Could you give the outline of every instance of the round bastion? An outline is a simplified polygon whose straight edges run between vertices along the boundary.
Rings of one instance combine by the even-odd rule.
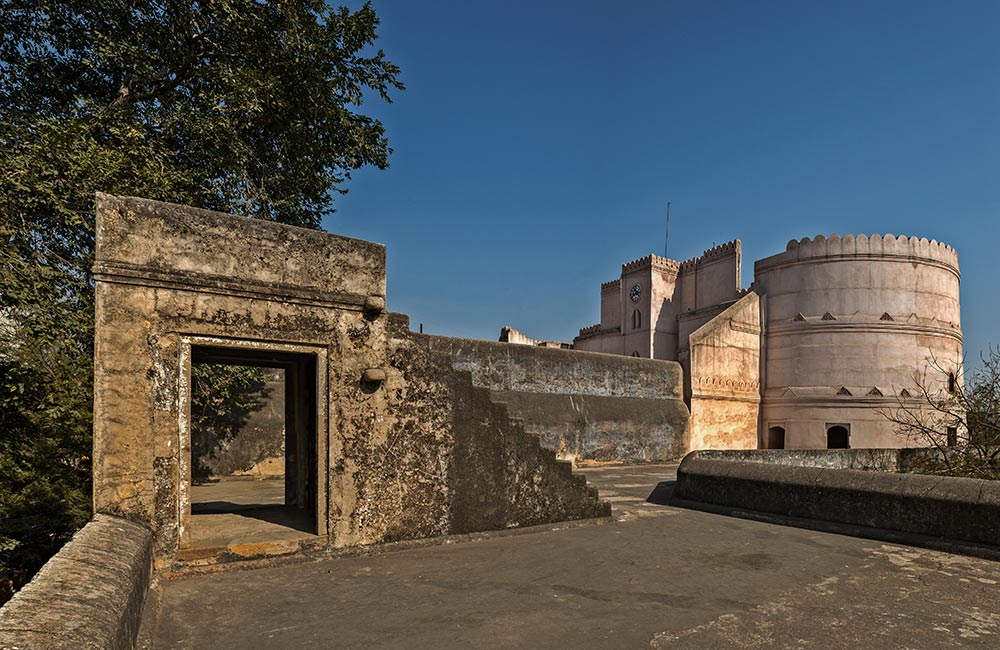
[[[918,406],[918,381],[928,382],[933,390],[947,390],[963,358],[960,320],[960,273],[957,253],[951,246],[923,238],[890,235],[833,235],[789,241],[785,252],[756,262],[754,287],[761,294],[766,337],[761,414],[762,446],[794,448],[838,447],[898,447],[913,444],[897,434],[880,410],[896,409],[901,401]]]

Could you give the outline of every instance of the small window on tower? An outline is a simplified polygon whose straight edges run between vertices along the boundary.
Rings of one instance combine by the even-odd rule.
[[[956,390],[956,376],[954,372],[948,374],[948,392],[953,394]]]
[[[639,310],[634,310],[632,317],[632,328],[637,329],[641,328],[641,314]]]

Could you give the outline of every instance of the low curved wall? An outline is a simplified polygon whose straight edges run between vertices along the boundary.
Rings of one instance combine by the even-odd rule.
[[[146,527],[121,518],[98,514],[43,566],[36,576],[0,610],[0,648],[16,648],[20,650],[130,650],[134,647],[152,571],[152,534]]]
[[[730,452],[693,452],[686,456],[678,469],[676,486],[670,503],[674,505],[702,504],[907,533],[994,546],[1000,545],[1000,482],[984,480],[761,462],[739,458],[746,453]]]
[[[732,461],[736,460],[776,465],[895,472],[907,472],[940,457],[940,453],[932,448],[872,448],[868,449],[795,449],[773,450],[758,449],[748,450],[700,450],[697,455],[699,459]]]

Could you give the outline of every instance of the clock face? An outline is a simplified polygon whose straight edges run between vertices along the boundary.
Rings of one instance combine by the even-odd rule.
[[[636,284],[631,287],[629,295],[631,300],[634,302],[638,302],[641,296],[641,289],[640,285]]]

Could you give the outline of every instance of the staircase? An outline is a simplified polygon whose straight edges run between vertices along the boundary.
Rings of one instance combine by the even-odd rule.
[[[454,405],[453,430],[455,445],[448,481],[451,495],[451,533],[464,533],[535,525],[570,520],[611,516],[610,503],[600,500],[597,489],[587,484],[586,477],[574,473],[570,462],[557,459],[554,451],[541,447],[538,437],[526,432],[523,421],[510,416],[506,404],[492,401],[490,390],[473,386],[471,372],[452,369],[450,385]]]

